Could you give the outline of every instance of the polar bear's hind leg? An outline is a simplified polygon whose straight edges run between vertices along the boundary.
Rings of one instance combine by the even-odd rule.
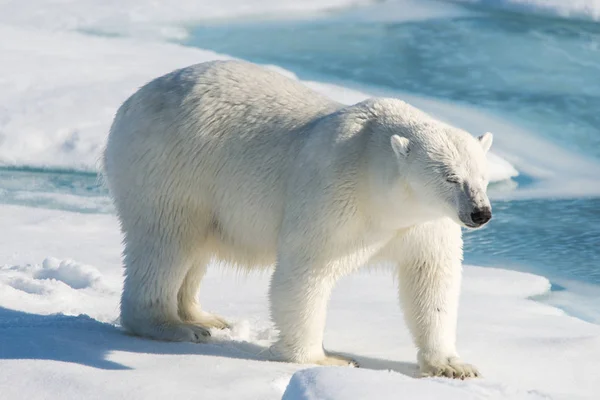
[[[212,328],[221,329],[229,328],[230,324],[226,320],[219,316],[202,310],[200,303],[198,301],[198,293],[202,279],[206,273],[207,265],[210,258],[204,253],[195,259],[188,271],[178,292],[178,314],[183,322],[204,327],[208,329]]]
[[[182,320],[179,314],[179,294],[192,265],[197,261],[198,243],[202,243],[198,228],[191,229],[189,225],[172,215],[164,215],[165,220],[150,221],[146,218],[124,218],[122,226],[125,236],[124,260],[126,273],[121,301],[121,323],[124,328],[136,335],[167,341],[179,341],[204,342],[210,335],[209,326],[189,321]],[[178,229],[171,229],[174,225]],[[169,223],[165,223],[166,218]]]

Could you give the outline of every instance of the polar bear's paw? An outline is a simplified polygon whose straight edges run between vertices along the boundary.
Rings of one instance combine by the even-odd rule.
[[[231,324],[223,318],[219,316],[205,311],[195,307],[193,308],[189,307],[188,309],[182,312],[180,309],[179,314],[182,321],[188,324],[203,327],[207,329],[224,329],[231,328]]]
[[[197,322],[206,327],[218,329],[231,329],[231,324],[227,320],[215,314],[211,314],[206,311],[202,319]]]
[[[226,329],[231,328],[231,324],[223,318],[217,315],[208,313],[203,311],[202,315],[192,320],[187,321],[185,322],[210,329]]]
[[[465,363],[454,357],[433,361],[424,361],[421,366],[421,377],[445,377],[464,380],[464,379],[471,378],[480,377],[481,375],[477,369],[477,368],[470,364]]]
[[[189,329],[192,335],[189,341],[197,343],[201,343],[206,342],[211,335],[210,331],[206,327],[198,325],[185,324],[183,329]],[[183,340],[186,341],[188,340]]]
[[[358,362],[350,358],[337,354],[322,351],[313,353],[313,356],[305,356],[306,353],[298,355],[288,351],[284,346],[283,348],[280,342],[269,348],[269,352],[273,361],[289,362],[303,364],[314,364],[324,366],[341,366],[358,368],[359,366]]]
[[[207,328],[198,325],[182,323],[159,323],[146,322],[142,323],[138,323],[134,325],[130,324],[125,324],[125,328],[131,333],[135,335],[149,338],[160,341],[183,342],[204,343],[210,338],[211,334]]]
[[[330,353],[326,353],[324,357],[314,362],[315,364],[325,366],[347,366],[355,368],[358,368],[359,366],[358,362],[350,358],[345,357],[340,355]]]

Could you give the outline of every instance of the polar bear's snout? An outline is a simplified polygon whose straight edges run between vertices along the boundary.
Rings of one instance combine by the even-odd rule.
[[[482,226],[488,222],[492,217],[492,215],[491,208],[486,206],[484,207],[478,208],[473,211],[470,216],[473,223],[477,225],[478,226]]]
[[[465,190],[459,190],[457,195],[458,221],[461,225],[467,228],[474,229],[480,228],[492,219],[492,208],[489,200],[485,192],[485,185],[482,187],[475,185],[464,184]]]

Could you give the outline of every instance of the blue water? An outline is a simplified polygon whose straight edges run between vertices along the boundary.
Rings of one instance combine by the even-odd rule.
[[[80,212],[81,213],[108,213],[114,211],[106,189],[99,178],[95,173],[79,172],[75,171],[45,170],[37,168],[12,168],[0,167],[0,202],[6,204],[21,205]]]
[[[480,9],[466,16],[399,22],[339,18],[336,14],[318,20],[236,22],[195,27],[185,44],[215,51],[261,63],[277,64],[297,73],[300,77],[341,80],[391,89],[482,108],[573,152],[600,161],[600,24]],[[526,200],[493,200],[494,218],[485,229],[465,232],[465,262],[475,264],[504,267],[534,272],[548,277],[555,282],[575,281],[600,285],[600,198],[541,198]],[[94,213],[113,212],[106,191],[94,174],[28,169],[0,169],[0,202]],[[518,180],[522,187],[536,178],[522,175]]]

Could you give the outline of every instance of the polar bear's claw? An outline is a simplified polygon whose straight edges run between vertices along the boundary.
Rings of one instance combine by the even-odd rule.
[[[317,365],[328,366],[348,366],[353,368],[357,368],[360,366],[356,360],[339,355],[335,354],[328,353],[325,357],[315,362]]]
[[[199,321],[201,325],[210,328],[221,329],[219,330],[226,329],[230,329],[231,325],[228,321],[223,318],[219,316],[214,314],[210,314],[205,312],[204,317]]]
[[[183,322],[204,328],[208,330],[212,328],[217,329],[227,329],[231,328],[231,324],[226,320],[218,315],[207,312],[195,306],[193,306],[179,311],[179,316]]]
[[[151,338],[156,340],[172,342],[183,342],[204,343],[211,335],[210,331],[203,327],[189,324],[175,323],[161,323],[144,322],[133,325],[134,324],[129,323],[123,327],[134,335]]]
[[[192,328],[195,339],[198,341],[203,341],[207,338],[211,336],[211,335],[210,331],[203,327],[197,326],[196,325],[193,329]]]
[[[202,326],[187,324],[183,326],[191,331],[191,337],[189,341],[196,343],[205,343],[211,336],[210,330]]]
[[[464,379],[480,377],[481,375],[477,368],[470,364],[451,359],[446,362],[442,362],[429,364],[421,368],[421,376],[426,377],[444,377],[464,380]]]

